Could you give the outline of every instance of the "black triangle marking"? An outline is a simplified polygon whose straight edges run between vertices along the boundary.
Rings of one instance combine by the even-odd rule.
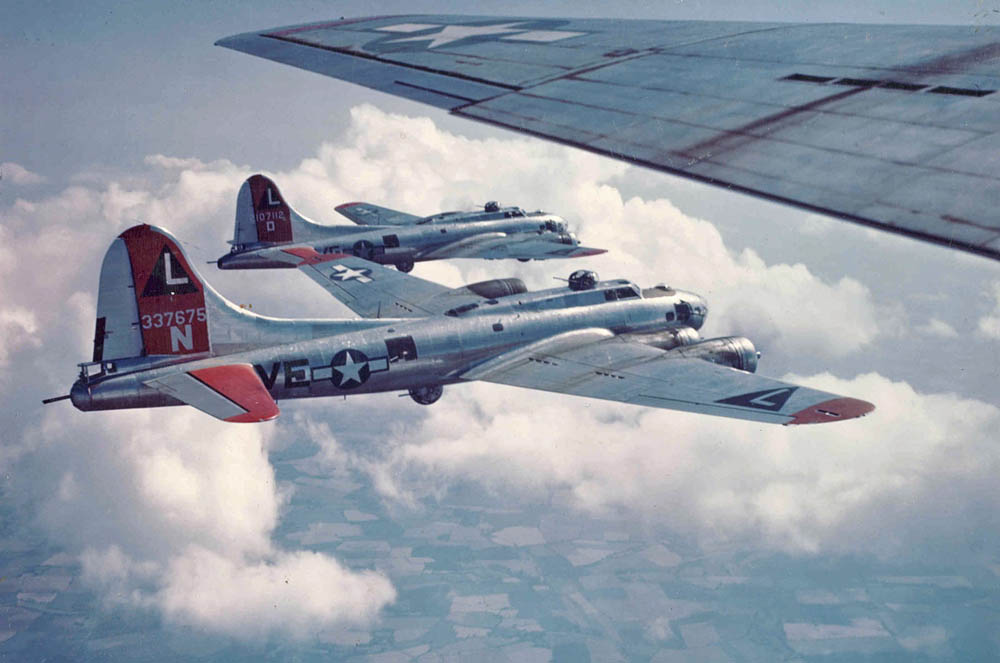
[[[719,403],[772,411],[779,411],[785,404],[789,398],[797,389],[797,387],[787,387],[748,393],[716,401]]]
[[[197,286],[168,246],[164,245],[163,249],[143,290],[142,297],[185,294],[199,291]]]

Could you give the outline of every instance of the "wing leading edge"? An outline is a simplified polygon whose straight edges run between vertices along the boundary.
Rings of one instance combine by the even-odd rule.
[[[451,16],[392,16],[343,20],[247,33],[219,40],[220,45],[442,108],[461,116],[567,144],[664,171],[996,259],[1000,258],[1000,226],[993,211],[1000,206],[1000,169],[997,161],[1000,127],[1000,29],[990,26],[931,26],[652,21]]]
[[[374,226],[405,226],[412,225],[423,218],[418,216],[363,202],[352,202],[339,205],[335,208],[337,212],[359,225]]]

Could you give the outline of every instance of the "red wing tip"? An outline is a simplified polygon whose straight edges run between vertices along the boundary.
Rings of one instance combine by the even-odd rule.
[[[274,407],[273,410],[269,409],[263,412],[259,411],[257,412],[249,411],[243,414],[227,418],[225,421],[233,423],[256,423],[270,421],[276,419],[280,413],[277,407]]]
[[[361,202],[349,202],[341,204],[335,207],[335,210],[339,210],[362,204]]]
[[[859,399],[849,398],[835,398],[809,407],[792,414],[793,419],[785,425],[796,425],[826,423],[856,418],[867,415],[876,408],[873,404]]]
[[[608,252],[604,249],[594,248],[585,248],[577,251],[571,257],[577,258],[598,255],[603,254]]]

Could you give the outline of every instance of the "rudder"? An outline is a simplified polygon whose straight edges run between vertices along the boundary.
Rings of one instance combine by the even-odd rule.
[[[146,224],[129,228],[115,239],[105,256],[101,271],[93,358],[95,362],[155,355],[184,355],[211,352],[205,286],[174,239],[163,231]]]

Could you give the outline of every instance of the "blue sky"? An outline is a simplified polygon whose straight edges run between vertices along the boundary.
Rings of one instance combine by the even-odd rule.
[[[956,603],[996,605],[998,590],[996,395],[1000,333],[1000,270],[993,262],[834,221],[466,122],[428,108],[213,46],[215,38],[247,30],[347,15],[466,11],[463,3],[346,3],[163,5],[24,3],[0,26],[5,64],[0,195],[0,392],[8,403],[2,416],[5,576],[22,584],[3,604],[13,628],[0,647],[11,654],[46,637],[93,654],[95,633],[118,633],[117,657],[128,658],[134,637],[169,643],[196,632],[201,653],[237,656],[340,649],[354,637],[374,655],[465,643],[525,642],[507,658],[539,656],[582,641],[596,661],[606,645],[637,660],[697,643],[735,660],[743,650],[724,625],[733,623],[782,642],[745,658],[838,651],[887,658],[900,653],[945,659],[997,651],[995,617],[971,611],[960,627],[944,618]],[[289,403],[277,425],[232,428],[179,409],[137,413],[78,413],[65,402],[41,409],[39,399],[65,392],[90,348],[99,264],[110,238],[138,220],[171,229],[201,264],[226,250],[238,184],[257,170],[271,173],[294,206],[318,221],[335,222],[332,206],[356,198],[424,214],[496,199],[565,215],[589,244],[615,248],[592,265],[605,277],[670,283],[704,293],[712,306],[709,333],[743,333],[763,349],[762,374],[796,376],[879,405],[872,418],[804,433],[479,385],[447,390],[442,402],[427,410],[389,394],[335,403]],[[997,3],[672,3],[616,3],[620,17],[655,18],[998,24]],[[204,264],[203,275],[231,299],[274,315],[349,316],[299,274],[223,274]],[[555,264],[463,263],[418,266],[418,275],[454,283],[517,274],[539,288],[567,270]],[[776,613],[777,632],[726,612],[747,599],[731,588],[780,586],[784,565],[794,579]],[[482,14],[601,16],[609,4],[497,2],[477,5]],[[616,563],[667,588],[653,599],[622,578]],[[410,642],[399,635],[421,618],[451,625]],[[596,621],[576,632],[554,618],[576,608]],[[85,634],[60,623],[46,605],[76,615],[90,626]],[[446,593],[449,609],[419,592],[432,577]],[[702,610],[668,617],[696,588]],[[289,574],[310,578],[290,598],[279,585]],[[511,578],[532,587],[531,609],[518,602]],[[521,570],[497,572],[496,555],[522,559]],[[631,618],[596,617],[613,598]],[[701,586],[682,571],[702,564],[699,577],[726,578]],[[486,626],[505,609],[513,627]],[[206,607],[203,595],[214,592],[226,610]],[[447,554],[438,545],[445,531],[458,548]]]

